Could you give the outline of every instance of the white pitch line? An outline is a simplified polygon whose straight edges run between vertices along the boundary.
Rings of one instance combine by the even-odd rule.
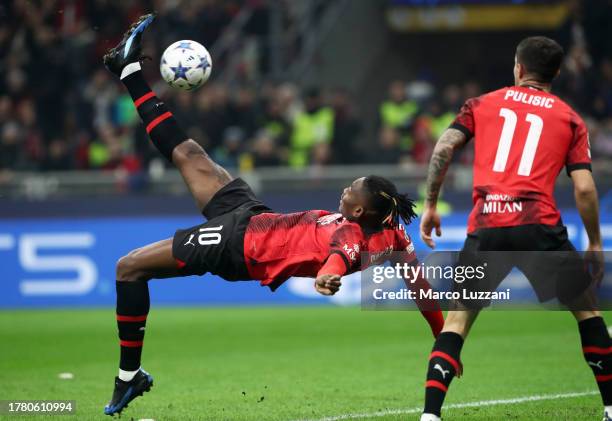
[[[474,407],[491,406],[523,403],[528,402],[551,400],[577,397],[595,395],[599,393],[598,391],[587,391],[583,392],[574,392],[546,395],[536,395],[505,399],[491,400],[450,404],[443,407],[444,410]],[[368,413],[347,414],[314,419],[298,420],[301,421],[335,421],[353,419],[357,419],[381,417],[392,415],[417,414],[422,412],[422,408],[392,409]]]

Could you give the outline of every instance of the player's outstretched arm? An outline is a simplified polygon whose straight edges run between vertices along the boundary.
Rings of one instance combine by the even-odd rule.
[[[578,169],[571,171],[570,176],[574,185],[574,194],[577,208],[588,236],[589,241],[587,261],[591,267],[593,277],[596,282],[600,282],[603,275],[603,265],[602,244],[599,219],[599,206],[596,186],[594,180],[590,171],[586,169]]]
[[[445,178],[446,173],[456,150],[464,146],[467,140],[466,136],[462,131],[452,128],[448,128],[442,135],[436,144],[429,164],[427,180],[426,184],[427,188],[425,207],[421,220],[420,230],[421,238],[429,247],[434,248],[435,244],[431,236],[431,232],[435,228],[437,237],[441,235],[440,222],[440,218],[437,212],[436,208],[440,190]]]
[[[338,253],[331,253],[322,267],[317,274],[314,285],[316,291],[323,295],[333,295],[338,292],[341,286],[341,277],[346,273],[347,269],[345,262]]]

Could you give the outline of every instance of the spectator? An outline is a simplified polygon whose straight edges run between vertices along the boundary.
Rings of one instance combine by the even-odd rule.
[[[282,161],[281,157],[284,152],[278,148],[274,139],[267,130],[261,130],[256,136],[253,143],[252,153],[253,165],[256,167],[268,167],[281,165]]]
[[[285,116],[280,100],[275,98],[271,98],[265,107],[265,111],[260,118],[259,127],[263,128],[275,141],[276,145],[279,147],[288,147],[291,133],[291,126]]]
[[[293,130],[290,143],[291,150],[289,160],[290,165],[294,167],[302,167],[307,165],[311,160],[313,152],[316,148],[316,161],[319,163],[327,162],[330,155],[329,148],[329,144],[332,138],[334,126],[334,111],[329,107],[323,105],[321,95],[319,90],[315,88],[311,88],[305,95],[305,103],[304,110],[296,115],[293,124]]]
[[[198,123],[202,128],[206,134],[207,139],[210,141],[207,148],[213,149],[221,145],[225,129],[231,126],[231,120],[228,88],[218,83],[212,83],[202,89],[198,95],[198,100],[197,107],[199,112]]]
[[[119,40],[125,27],[146,9],[155,8],[161,16],[145,38],[145,52],[157,58],[165,45],[182,38],[196,38],[211,47],[244,4],[254,8],[252,16],[239,38],[244,41],[239,47],[248,51],[252,36],[265,37],[269,28],[269,2],[261,0],[193,1],[134,0],[125,2],[102,0],[80,1],[55,0],[39,2],[21,0],[0,2],[0,168],[20,171],[86,169],[117,169],[138,171],[153,160],[162,160],[151,145],[135,111],[131,98],[101,65],[100,58],[107,48]],[[249,156],[254,166],[290,165],[295,166],[380,162],[426,162],[433,143],[447,126],[465,99],[481,94],[481,85],[466,81],[466,74],[457,74],[457,80],[465,84],[446,86],[441,96],[431,97],[432,88],[439,89],[432,72],[426,80],[392,81],[386,99],[371,116],[358,117],[355,99],[345,90],[333,91],[328,107],[317,88],[300,95],[297,85],[264,80],[259,88],[255,83],[234,87],[218,79],[211,81],[197,92],[184,92],[168,88],[160,79],[155,65],[144,69],[160,97],[167,101],[188,135],[203,145],[211,153],[239,168],[243,158]],[[558,84],[562,97],[572,103],[591,122],[594,157],[612,159],[609,144],[612,109],[612,56],[609,21],[612,10],[605,1],[575,1],[560,37],[568,53]],[[280,2],[284,8],[283,28],[300,18],[300,2]],[[359,143],[362,129],[375,126],[376,115],[380,123],[367,150],[378,153],[360,153]],[[249,62],[268,62],[267,49],[260,46]],[[215,62],[215,75],[223,75],[224,58]],[[266,67],[260,63],[257,71],[248,70],[250,80]],[[296,51],[301,39],[296,38],[287,48]],[[236,62],[243,67],[244,57],[236,57]]]
[[[389,85],[388,99],[381,104],[379,111],[381,126],[396,129],[400,134],[400,144],[403,149],[410,150],[414,147],[411,132],[414,121],[419,112],[419,108],[417,103],[408,99],[406,95],[406,84],[402,81],[396,80]]]
[[[593,121],[586,122],[590,128],[590,133],[593,151],[593,158],[604,158],[610,160],[612,159],[612,118],[607,118],[609,119],[603,120],[600,125]]]
[[[0,168],[4,169],[6,168],[19,170],[23,168],[22,147],[21,149],[22,133],[20,128],[16,122],[11,121],[3,125],[0,135]]]
[[[343,89],[337,89],[332,95],[332,105],[334,112],[334,125],[333,140],[331,144],[334,163],[341,164],[352,164],[359,163],[362,159],[362,155],[359,150],[357,143],[361,130],[361,121],[355,114],[353,103],[355,103],[349,92]]]
[[[240,127],[245,131],[246,136],[250,136],[253,135],[257,127],[257,116],[258,112],[256,104],[255,92],[251,88],[245,87],[240,87],[235,93],[230,109],[230,120],[232,125]]]
[[[397,129],[387,126],[383,126],[379,129],[378,138],[378,144],[370,160],[371,162],[381,164],[395,164],[399,163],[402,152],[400,144],[400,134]]]
[[[239,168],[239,161],[245,135],[243,129],[237,126],[233,126],[228,128],[224,131],[222,144],[215,148],[212,155],[213,159],[223,167],[234,168]]]
[[[69,148],[67,143],[64,139],[56,138],[50,141],[42,166],[42,169],[48,171],[65,171],[71,169],[73,165],[72,159],[69,153]]]

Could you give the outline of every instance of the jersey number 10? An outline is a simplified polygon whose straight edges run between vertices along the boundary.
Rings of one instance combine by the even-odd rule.
[[[220,243],[222,238],[220,232],[216,232],[222,230],[223,226],[214,227],[200,228],[199,230],[201,234],[198,237],[198,243],[201,245],[216,245]]]
[[[493,171],[498,172],[504,172],[508,158],[516,127],[517,121],[517,114],[512,110],[505,108],[500,108],[500,116],[504,118],[504,122],[493,167]],[[526,176],[530,175],[536,151],[541,135],[543,127],[543,122],[542,118],[534,114],[528,113],[525,120],[530,123],[530,125],[520,162],[518,170],[518,175]]]

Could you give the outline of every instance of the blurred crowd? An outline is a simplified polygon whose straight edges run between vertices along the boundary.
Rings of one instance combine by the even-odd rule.
[[[259,33],[266,32],[265,1],[251,0],[236,1],[206,0],[183,2],[177,7],[178,1],[44,0],[17,0],[0,4],[0,171],[18,170],[49,171],[79,169],[121,169],[133,174],[146,169],[160,157],[150,145],[130,98],[114,77],[101,66],[100,58],[106,49],[117,43],[122,32],[142,11],[153,8],[163,15],[144,48],[158,56],[162,47],[178,39],[198,37],[209,46],[214,44],[245,1],[261,12],[247,30]],[[473,82],[440,87],[429,81],[391,81],[385,99],[378,108],[374,139],[357,142],[364,136],[366,123],[355,106],[356,101],[351,93],[343,89],[321,90],[288,83],[245,84],[231,87],[214,80],[195,92],[172,91],[160,81],[156,65],[149,65],[147,76],[160,96],[166,101],[188,134],[202,144],[221,165],[243,169],[283,165],[294,167],[335,164],[426,162],[435,141],[452,120],[464,100],[482,93],[481,86]],[[584,115],[590,128],[594,157],[612,159],[612,59],[604,49],[591,47],[580,16],[577,12],[564,28],[564,46],[568,52],[557,91]]]

